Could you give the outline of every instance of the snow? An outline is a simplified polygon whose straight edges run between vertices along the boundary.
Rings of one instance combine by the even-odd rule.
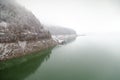
[[[4,35],[6,33],[0,33],[0,35]]]
[[[12,49],[8,49],[8,46],[10,45],[6,44],[0,44],[0,48],[1,48],[0,52],[2,52],[2,54],[0,56],[2,58],[4,58],[4,54],[5,55],[10,53]]]
[[[73,35],[52,35],[53,40],[61,44],[61,43],[65,42],[70,39],[75,37],[74,33]]]
[[[1,26],[6,28],[8,24],[5,22],[3,20],[0,24],[0,26]]]
[[[18,41],[19,46],[24,50],[26,46],[26,41]]]

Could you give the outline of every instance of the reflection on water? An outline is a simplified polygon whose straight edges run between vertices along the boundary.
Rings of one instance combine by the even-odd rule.
[[[120,37],[116,35],[109,35],[105,36],[81,36],[74,41],[72,42],[59,47],[57,47],[51,50],[46,51],[44,55],[40,56],[41,55],[37,56],[33,55],[32,58],[27,57],[27,56],[22,59],[15,60],[5,63],[1,63],[0,66],[0,80],[8,80],[6,79],[13,80],[120,80]],[[12,66],[11,63],[17,65]],[[2,67],[3,64],[6,67]],[[45,61],[43,61],[47,59],[49,60]],[[30,60],[25,60],[28,59]],[[50,59],[49,57],[50,55]],[[42,62],[42,66],[41,64]]]
[[[0,80],[22,80],[28,76],[32,74],[34,74],[34,73],[37,69],[37,68],[41,66],[41,65],[44,61],[49,59],[51,51],[51,49],[44,51],[40,53],[28,55],[24,57],[18,59],[14,59],[9,61],[1,62],[0,65],[2,67],[0,71]]]

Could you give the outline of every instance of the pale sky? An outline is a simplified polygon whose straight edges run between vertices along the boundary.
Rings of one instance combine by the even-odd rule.
[[[17,2],[24,6],[31,11],[32,11],[35,16],[39,19],[42,24],[53,25],[61,26],[66,27],[72,28],[73,29],[77,31],[77,33],[81,33],[98,32],[120,32],[120,5],[119,7],[120,1],[118,0],[17,0]]]

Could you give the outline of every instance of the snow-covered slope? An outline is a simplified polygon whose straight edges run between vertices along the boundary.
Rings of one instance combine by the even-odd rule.
[[[0,42],[12,42],[20,40],[20,41],[31,40],[46,38],[50,38],[50,35],[48,31],[45,31],[45,30],[41,24],[31,12],[27,10],[23,7],[19,6],[19,4],[15,3],[14,0],[0,0]]]
[[[23,7],[22,7],[13,0],[0,0],[0,60],[4,60],[9,59],[15,57],[22,56],[33,52],[40,51],[47,48],[54,46],[55,44],[54,40],[51,37],[51,36],[50,32],[44,29],[44,28],[39,21],[31,12],[27,10]]]

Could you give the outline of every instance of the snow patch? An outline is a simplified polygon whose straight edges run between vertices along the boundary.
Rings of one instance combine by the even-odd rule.
[[[9,44],[8,46],[8,44],[0,44],[0,49],[1,47],[0,51],[2,54],[0,56],[2,58],[4,58],[4,55],[6,55],[10,53],[12,49],[8,49]]]
[[[6,22],[2,21],[0,24],[0,26],[7,28],[8,24]]]
[[[26,41],[18,41],[19,46],[24,50],[26,46]]]

